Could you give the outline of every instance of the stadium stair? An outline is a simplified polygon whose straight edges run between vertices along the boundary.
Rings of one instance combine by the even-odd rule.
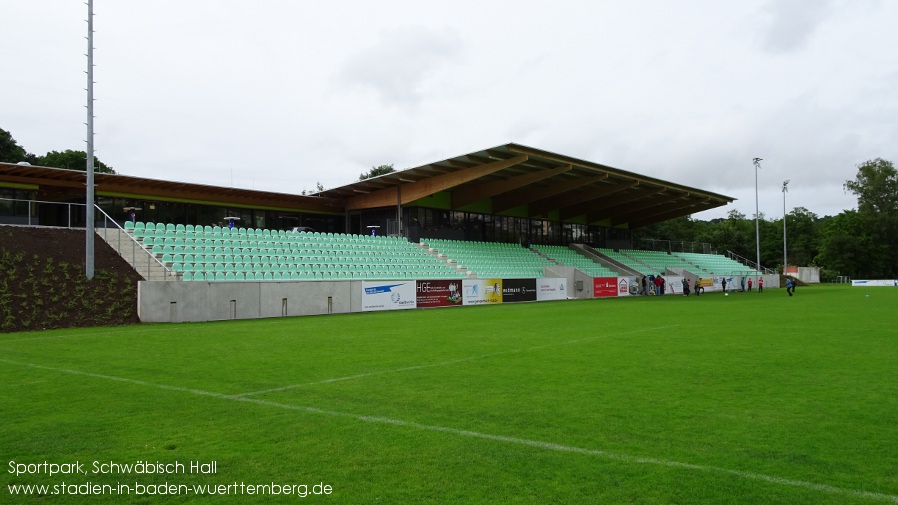
[[[151,254],[128,237],[129,233],[116,228],[106,228],[101,230],[97,230],[97,236],[105,241],[124,259],[125,259],[144,280],[162,281],[167,280],[171,280],[164,267],[147,256]]]

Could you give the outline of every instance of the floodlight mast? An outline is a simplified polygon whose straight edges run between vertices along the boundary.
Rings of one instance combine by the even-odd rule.
[[[786,194],[788,191],[788,185],[791,180],[785,180],[782,186],[784,210],[783,225],[783,252],[784,256],[783,269],[783,274],[786,275],[787,261],[787,253],[786,216],[787,218],[786,209]]]
[[[760,253],[759,230],[759,214],[758,191],[758,170],[761,168],[760,163],[764,159],[757,157],[753,159],[753,163],[756,169],[755,171],[756,181],[756,230],[756,270],[760,276]]]
[[[94,145],[93,74],[93,0],[87,0],[88,11],[87,58],[87,123],[86,188],[86,232],[85,255],[85,276],[89,279],[94,278],[94,240],[95,230],[94,205],[95,201],[94,190]]]

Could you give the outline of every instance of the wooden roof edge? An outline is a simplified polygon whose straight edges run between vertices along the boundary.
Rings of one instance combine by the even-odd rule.
[[[657,185],[673,188],[692,193],[699,193],[729,202],[734,202],[735,198],[684,185],[679,184],[648,176],[643,175],[590,161],[550,152],[520,144],[510,143],[503,146],[498,146],[494,149],[504,147],[514,152],[555,161],[555,162],[572,164],[576,167],[584,167],[607,172],[611,174]]]
[[[343,199],[320,196],[312,196],[242,188],[236,188],[188,182],[159,179],[118,174],[95,173],[95,182],[100,188],[104,183],[119,186],[134,186],[136,191],[142,194],[153,193],[161,193],[155,196],[164,196],[164,191],[168,188],[173,191],[188,191],[197,193],[197,199],[202,199],[203,194],[213,194],[220,197],[231,195],[237,197],[250,195],[260,198],[268,197],[280,201],[301,201],[306,199],[310,202],[315,202],[339,206],[344,204]],[[84,171],[44,167],[33,165],[22,165],[6,163],[0,163],[0,177],[6,171],[19,170],[23,169],[32,176],[41,176],[50,185],[59,180],[82,180],[87,176]]]

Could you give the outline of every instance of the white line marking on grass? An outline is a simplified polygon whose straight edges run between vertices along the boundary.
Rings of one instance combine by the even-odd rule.
[[[332,378],[314,382],[291,385],[233,395],[235,397],[246,397],[268,393],[279,392],[306,386],[318,385],[369,377],[391,373],[429,368],[449,365],[483,358],[503,354],[507,354],[514,351],[505,351],[507,352],[495,353],[478,356],[474,356],[436,363],[410,366],[401,368],[364,373],[348,376]]]
[[[366,422],[444,433],[466,437],[531,447],[551,451],[601,457],[607,459],[629,463],[662,466],[703,472],[724,474],[742,478],[801,488],[824,493],[843,495],[898,504],[898,495],[893,495],[792,479],[753,472],[660,459],[621,454],[554,443],[425,424],[382,417],[361,415],[298,405],[293,405],[259,399],[228,395],[195,389],[154,383],[133,379],[118,377],[75,370],[0,359],[0,363],[5,363],[25,367],[58,372],[155,388],[165,390],[182,392],[219,399],[282,409],[350,419]]]
[[[404,367],[393,369],[362,373],[348,376],[332,378],[306,383],[296,384],[237,394],[235,397],[246,397],[269,393],[279,392],[309,386],[326,384],[400,372],[410,371],[456,364],[476,360],[499,356],[538,350],[556,346],[573,344],[605,338],[649,331],[656,331],[674,327],[681,325],[669,325],[661,327],[641,329],[618,333],[602,335],[547,344],[525,348],[494,352],[476,356],[471,356],[442,362]]]

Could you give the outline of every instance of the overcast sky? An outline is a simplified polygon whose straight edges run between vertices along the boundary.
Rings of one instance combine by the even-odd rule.
[[[823,217],[856,206],[856,197],[843,191],[844,181],[855,177],[857,164],[878,157],[898,162],[898,4],[892,0],[594,1],[404,1],[176,0],[132,1],[95,0],[96,155],[121,174],[294,193],[350,183],[374,165],[391,164],[402,170],[511,141],[734,197],[735,204],[693,216],[699,219],[722,217],[730,208],[754,216],[755,174],[752,157],[764,158],[759,175],[761,213],[777,220],[783,213],[782,181],[790,179],[787,209],[802,206]],[[86,5],[80,0],[0,0],[4,31],[0,52],[5,74],[0,83],[0,125],[31,153],[85,148]]]

